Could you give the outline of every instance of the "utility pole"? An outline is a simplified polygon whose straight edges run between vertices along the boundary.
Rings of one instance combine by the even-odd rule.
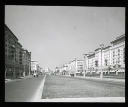
[[[87,58],[87,55],[90,55],[92,53],[95,53],[93,52],[88,52],[91,53],[89,54],[83,54],[84,56],[84,65],[85,75],[83,76],[86,76],[87,66],[86,62]],[[86,63],[86,67],[85,65]],[[86,69],[85,70],[85,68],[86,68]]]
[[[102,44],[100,45],[101,49],[101,70],[100,77],[102,80],[103,76],[102,65],[102,50],[104,46],[104,44]]]
[[[76,77],[77,67],[77,61],[75,57],[75,72],[74,76]]]
[[[84,78],[86,75],[86,68],[85,70],[86,66],[85,63],[86,65],[86,60],[85,59],[87,54],[83,54],[84,56]]]
[[[24,66],[24,70],[23,75],[25,78],[25,64],[26,66],[25,62],[26,64],[25,59],[25,51],[22,52],[24,52],[23,54]]]

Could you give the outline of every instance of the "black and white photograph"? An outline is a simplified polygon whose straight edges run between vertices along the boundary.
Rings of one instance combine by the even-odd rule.
[[[5,5],[4,29],[5,69],[5,102],[86,102],[101,102],[114,103],[112,102],[121,103],[125,103],[125,12],[126,7],[109,7],[105,6],[101,7],[95,6],[62,6],[28,5]]]

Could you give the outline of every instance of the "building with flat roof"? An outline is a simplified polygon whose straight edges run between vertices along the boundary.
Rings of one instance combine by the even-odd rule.
[[[22,57],[24,68],[25,74],[26,76],[31,74],[31,52],[27,52],[29,51],[25,49],[22,49],[23,59]]]
[[[109,43],[111,43],[111,46],[107,46],[102,48],[102,54],[101,53],[101,48],[97,48],[95,51],[95,53],[88,55],[85,56],[85,61],[84,65],[86,72],[93,71],[99,73],[101,72],[101,64],[102,66],[102,69],[103,73],[111,73],[116,72],[116,74],[124,74],[125,72],[125,35],[126,34],[122,35],[116,38],[116,40],[115,40]],[[102,64],[101,63],[101,58],[102,60]],[[102,59],[101,57],[101,56],[102,55]]]
[[[84,66],[84,60],[80,59],[82,60],[78,59],[74,59],[76,60],[70,61],[69,66],[68,70],[69,68],[69,73],[79,74],[79,73],[83,72]]]
[[[31,69],[32,73],[33,73],[37,72],[38,68],[38,62],[35,60],[31,60]]]
[[[116,70],[117,69],[118,70],[117,75],[119,71],[119,75],[121,71],[124,75],[125,71],[125,34],[122,35],[116,38],[117,39],[111,42],[110,41],[111,44],[111,48],[110,49],[111,55],[110,53],[111,57],[110,64],[112,69]]]
[[[18,39],[14,34],[7,26],[5,23],[5,74],[6,78],[19,78],[17,77],[23,76],[23,72],[28,72],[24,70],[24,66],[23,55],[23,50],[22,46],[18,41]],[[31,59],[31,55],[29,56],[28,54],[29,58],[30,59]],[[27,62],[28,64],[28,61]]]

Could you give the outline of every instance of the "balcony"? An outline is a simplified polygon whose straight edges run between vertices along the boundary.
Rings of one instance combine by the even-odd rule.
[[[15,46],[14,48],[12,44],[10,47],[12,49],[14,49],[15,48]]]
[[[19,60],[22,61],[21,57]]]
[[[20,51],[19,54],[22,54],[22,51]]]
[[[13,58],[15,56],[12,54],[8,56],[11,58]]]
[[[14,50],[9,51],[12,53],[14,53]]]
[[[22,64],[22,62],[19,62],[19,64]]]

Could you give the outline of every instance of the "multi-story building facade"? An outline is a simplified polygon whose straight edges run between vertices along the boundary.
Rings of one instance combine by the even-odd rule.
[[[62,68],[61,72],[62,70],[62,74],[67,75],[71,74],[70,73],[70,67],[69,69],[70,65],[71,64],[67,63],[63,65],[64,66],[60,68]]]
[[[38,72],[37,71],[38,67],[37,69],[38,65],[38,62],[34,60],[32,60],[31,63],[31,69],[32,73]]]
[[[69,72],[72,73],[70,72],[75,73],[77,73],[75,74],[83,72],[84,66],[84,60],[80,60],[76,59],[74,60],[69,62],[68,67]]]
[[[101,65],[102,67],[102,71],[106,73],[110,65],[110,47],[112,46],[106,46],[108,47],[103,47],[102,52],[101,54],[101,48],[96,49],[95,52],[95,64],[94,62],[95,66],[94,64],[95,68],[94,66],[94,72],[95,70],[98,74],[101,70]],[[102,65],[101,62],[101,56],[102,58]]]
[[[70,73],[73,72],[73,73],[77,73],[81,72],[85,70],[87,74],[89,72],[93,72],[100,73],[101,71],[102,70],[104,74],[109,73],[107,74],[112,73],[119,75],[117,74],[125,74],[125,34],[122,35],[116,38],[117,39],[111,42],[110,41],[111,45],[112,46],[108,46],[104,47],[104,46],[101,48],[97,48],[94,53],[90,54],[85,54],[84,59],[85,60],[76,60],[76,59],[66,64],[62,67],[60,68],[62,72],[64,70],[66,71],[70,71]]]
[[[23,76],[24,67],[23,66],[23,56],[22,51],[23,53],[22,48],[22,46],[19,42],[18,44],[18,54],[19,52],[18,59],[19,59],[18,62],[20,66],[19,65],[19,70],[20,74],[19,72],[20,76]]]
[[[22,48],[23,59],[22,57],[23,61],[24,68],[25,74],[26,75],[30,75],[31,73],[31,52],[28,52],[28,50]]]
[[[95,71],[98,72],[99,72],[99,66],[101,66],[101,52],[100,48],[99,48],[95,50]]]
[[[47,67],[45,67],[45,72],[48,73],[49,72],[49,68]]]
[[[18,68],[17,64],[18,66],[18,53],[17,49],[18,39],[6,25],[5,26],[5,72],[6,78],[11,77],[13,78],[14,77],[15,79],[16,73],[15,71],[18,71],[16,70],[14,70]]]
[[[84,66],[84,60],[76,60],[77,72],[83,72]]]
[[[70,74],[72,71],[74,74],[77,68],[76,64],[76,60],[74,60],[70,62]]]
[[[21,76],[23,76],[24,69],[23,60],[23,51],[22,46],[18,41],[18,39],[7,26],[5,23],[5,74],[6,78],[15,78]],[[28,59],[31,59],[31,56],[29,56],[30,58]]]
[[[103,49],[102,56],[103,54],[102,58],[103,60],[102,63],[103,61],[102,66],[103,66],[102,69],[105,74],[108,72],[109,72],[110,62],[110,50],[111,46],[106,46],[108,47],[104,47]]]
[[[87,72],[91,72],[89,71],[93,72],[95,69],[95,53],[88,55],[87,58],[87,70],[86,68]]]
[[[111,42],[111,46],[110,50],[111,54],[110,53],[111,57],[110,64],[113,69],[115,70],[115,68],[118,72],[117,71],[117,75],[119,71],[119,73],[123,73],[124,75],[125,71],[125,35],[126,34],[122,35],[116,38],[117,39]]]
[[[94,54],[92,54],[84,56],[85,58],[84,67],[85,65],[85,69],[88,73],[89,69],[90,71],[94,71],[98,73],[101,72],[101,66],[102,68],[103,73],[111,73],[113,72],[117,74],[120,73],[124,74],[125,72],[125,35],[126,34],[122,35],[117,38],[115,38],[117,39],[111,42],[111,46],[104,47],[103,46],[102,51],[101,53],[101,48],[96,49]],[[102,58],[102,63],[101,61]]]

